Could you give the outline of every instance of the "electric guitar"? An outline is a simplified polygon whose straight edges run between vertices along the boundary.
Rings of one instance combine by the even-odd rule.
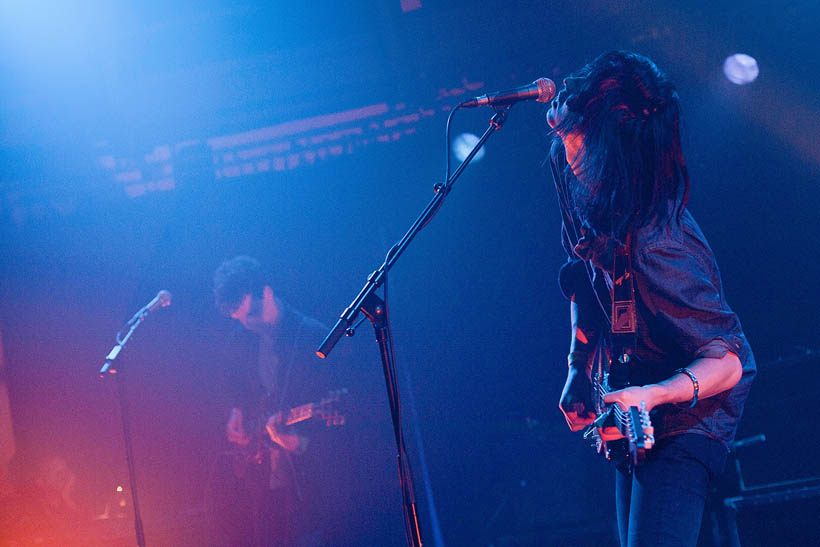
[[[330,391],[326,397],[317,402],[302,405],[270,414],[261,413],[258,417],[247,420],[243,425],[250,438],[250,443],[245,446],[234,446],[230,452],[234,473],[237,478],[242,478],[246,473],[251,465],[259,465],[263,463],[265,456],[270,449],[279,446],[272,441],[266,429],[267,422],[274,417],[274,424],[277,428],[289,426],[309,420],[315,420],[323,423],[328,427],[345,425],[345,416],[337,410],[338,403],[349,393],[346,388]]]
[[[598,452],[603,453],[608,460],[619,461],[628,457],[633,465],[638,465],[645,459],[646,451],[654,446],[654,430],[645,403],[641,401],[640,407],[631,406],[626,412],[617,404],[604,404],[604,396],[611,391],[608,372],[596,372],[592,377],[593,396],[596,418],[586,429],[583,435],[584,439],[591,439]]]

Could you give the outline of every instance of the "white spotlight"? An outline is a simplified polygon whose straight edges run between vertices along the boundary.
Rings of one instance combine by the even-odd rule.
[[[759,68],[757,62],[753,57],[741,53],[737,53],[726,58],[723,65],[723,70],[726,77],[733,83],[739,85],[744,85],[752,82],[759,76]]]
[[[477,136],[471,133],[462,133],[453,140],[451,147],[452,152],[458,161],[463,161],[467,156],[479,140]],[[485,154],[485,149],[483,146],[476,154],[472,161],[478,161],[482,159]]]

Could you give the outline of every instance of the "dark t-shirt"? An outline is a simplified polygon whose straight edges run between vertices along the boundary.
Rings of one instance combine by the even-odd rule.
[[[657,437],[690,432],[704,434],[728,444],[733,440],[746,398],[756,371],[755,360],[738,318],[726,301],[715,257],[704,235],[687,209],[679,219],[673,214],[674,204],[670,204],[670,222],[663,225],[655,223],[633,231],[630,253],[635,282],[637,330],[630,380],[632,385],[643,385],[664,380],[699,357],[720,358],[730,351],[739,356],[743,371],[740,381],[731,389],[707,399],[701,399],[694,408],[686,409],[673,405],[661,405],[652,414]],[[608,341],[614,248],[620,245],[618,241],[585,225],[571,206],[569,185],[576,182],[563,157],[553,152],[551,165],[562,212],[562,242],[568,254],[568,262],[562,267],[559,280],[563,292],[568,298],[574,294],[582,314],[599,318],[603,345]]]
[[[238,321],[230,337],[225,373],[229,400],[232,406],[242,409],[245,433],[265,436],[263,428],[269,415],[326,399],[331,390],[342,388],[333,376],[334,369],[314,354],[327,329],[319,322],[303,315],[285,303],[277,300],[280,316],[268,335],[263,336],[245,329]],[[250,479],[265,481],[267,489],[289,504],[300,520],[295,526],[298,530],[319,527],[323,516],[336,510],[327,503],[342,486],[327,465],[335,451],[336,432],[319,419],[314,418],[282,428],[282,432],[295,433],[307,439],[305,453],[292,454],[272,443],[267,443],[265,467],[270,472],[255,469]],[[268,466],[267,457],[273,462]]]
[[[264,411],[271,412],[290,408],[319,400],[334,386],[331,370],[314,352],[327,330],[323,324],[298,312],[285,303],[277,301],[281,316],[273,327],[268,339],[246,330],[239,323],[231,336],[231,361],[226,367],[226,377],[231,400],[234,407],[241,408],[247,417],[259,412],[259,404],[266,406]]]
[[[375,344],[361,344],[361,351],[354,350],[350,341],[343,340],[326,360],[318,358],[314,353],[329,330],[321,323],[300,313],[285,303],[277,301],[283,314],[269,342],[262,341],[260,335],[248,331],[238,323],[229,339],[225,371],[229,403],[243,410],[243,416],[252,416],[261,398],[272,412],[323,400],[330,391],[347,390],[333,407],[345,417],[343,425],[327,427],[321,420],[311,420],[291,426],[288,430],[309,438],[306,452],[289,457],[293,465],[285,467],[288,480],[296,479],[303,501],[299,503],[299,518],[305,521],[301,526],[320,530],[325,544],[355,544],[377,532],[384,520],[393,518],[393,495],[398,493],[395,476],[395,460],[383,379]]]

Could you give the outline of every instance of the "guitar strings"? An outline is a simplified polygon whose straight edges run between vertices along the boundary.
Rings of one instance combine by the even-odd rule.
[[[634,428],[630,427],[627,412],[623,411],[617,403],[610,406],[615,414],[616,419],[623,428],[628,431],[632,431],[633,440],[637,440],[637,431],[634,431]],[[597,383],[597,388],[601,402],[603,403],[603,397],[607,392],[602,384]]]

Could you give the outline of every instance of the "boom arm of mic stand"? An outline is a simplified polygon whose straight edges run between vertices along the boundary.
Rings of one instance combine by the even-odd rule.
[[[434,187],[435,195],[398,243],[391,250],[381,267],[370,275],[367,281],[356,297],[341,315],[339,319],[318,348],[316,354],[321,358],[326,358],[341,338],[348,328],[352,326],[364,302],[381,284],[389,271],[419,231],[430,222],[441,206],[445,197],[449,194],[460,175],[489,138],[491,134],[501,128],[506,120],[507,115],[512,105],[506,105],[495,109],[495,113],[489,122],[489,126],[470,152],[445,183],[437,183]]]

